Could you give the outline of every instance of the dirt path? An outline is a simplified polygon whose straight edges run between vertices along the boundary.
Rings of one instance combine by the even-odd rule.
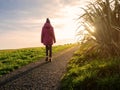
[[[28,65],[9,74],[4,76],[1,78],[0,79],[0,90],[59,90],[61,76],[65,73],[66,67],[66,66],[68,62],[72,56],[74,52],[75,51],[79,48],[77,47],[73,47],[71,48],[61,52],[60,53],[53,56],[53,61],[51,62],[47,62],[47,64],[44,60],[44,59],[34,63]]]

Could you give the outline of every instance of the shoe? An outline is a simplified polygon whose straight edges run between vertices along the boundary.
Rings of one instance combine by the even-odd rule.
[[[52,60],[52,58],[49,58],[49,62],[53,61]]]
[[[45,61],[48,61],[48,57],[46,57]]]

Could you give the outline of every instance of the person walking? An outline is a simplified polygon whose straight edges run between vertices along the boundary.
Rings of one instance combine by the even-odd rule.
[[[49,18],[47,18],[45,23],[42,28],[41,39],[41,43],[43,43],[45,45],[46,49],[46,56],[45,61],[50,61],[51,63],[52,59],[52,46],[55,42],[56,44],[55,34],[54,33],[54,29],[50,22]]]

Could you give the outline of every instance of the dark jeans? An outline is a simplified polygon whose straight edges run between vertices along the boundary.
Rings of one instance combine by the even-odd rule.
[[[46,56],[52,57],[52,45],[46,45]]]

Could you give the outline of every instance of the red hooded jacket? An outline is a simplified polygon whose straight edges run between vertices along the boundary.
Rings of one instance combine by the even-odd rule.
[[[49,23],[45,23],[42,29],[41,38],[41,43],[43,43],[45,45],[51,45],[56,42],[54,31],[54,30],[51,24]]]

